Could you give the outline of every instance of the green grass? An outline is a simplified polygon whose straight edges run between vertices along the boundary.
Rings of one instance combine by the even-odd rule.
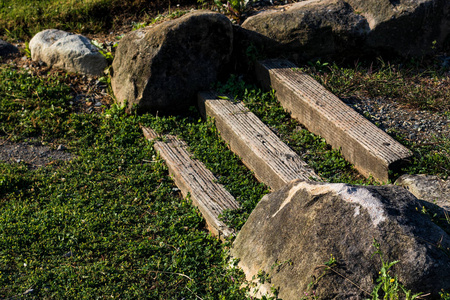
[[[428,110],[435,112],[447,112],[450,108],[450,90],[447,88],[450,83],[450,79],[446,69],[438,66],[438,63],[433,61],[427,61],[420,64],[413,61],[405,63],[392,64],[379,59],[375,63],[365,64],[358,64],[347,67],[339,66],[335,63],[322,63],[318,61],[315,63],[310,63],[309,67],[302,69],[314,77],[323,85],[333,93],[341,97],[364,97],[377,98],[381,97],[392,100],[411,108],[416,108]]]
[[[436,175],[447,180],[450,175],[450,139],[445,137],[439,138],[435,138],[432,143],[419,144],[410,142],[405,140],[400,136],[396,135],[395,137],[406,146],[413,151],[413,156],[410,160],[409,164],[402,168],[402,172],[409,174],[423,174]]]
[[[0,3],[0,36],[5,36],[12,40],[22,39],[23,40],[28,40],[38,32],[45,29],[54,28],[84,34],[101,32],[106,33],[128,23],[151,19],[161,12],[167,10],[172,11],[178,4],[185,5],[195,5],[197,0],[134,0],[128,1],[110,0],[3,0]]]
[[[21,71],[16,72],[6,67],[1,74],[0,87],[0,99],[7,93],[15,96],[1,102],[0,112],[8,125],[0,130],[0,136],[14,140],[40,139],[50,141],[52,137],[44,128],[54,128],[59,142],[65,142],[78,157],[70,162],[62,162],[34,170],[28,168],[25,164],[14,165],[0,163],[0,298],[18,297],[31,288],[36,299],[57,298],[69,298],[176,299],[180,298],[191,299],[245,299],[246,289],[239,289],[243,281],[242,273],[234,268],[228,269],[227,245],[208,235],[203,218],[189,201],[181,198],[167,172],[166,166],[142,135],[139,124],[153,125],[157,129],[172,128],[174,118],[166,118],[127,116],[122,110],[115,107],[103,114],[87,114],[72,112],[63,92],[69,88],[54,78],[41,81]],[[54,120],[34,127],[31,120],[41,113]],[[32,83],[40,90],[40,100],[31,92],[25,92]],[[33,114],[24,114],[21,119],[13,117],[26,106]],[[204,143],[218,143],[201,139],[207,133],[200,133],[197,139]],[[195,120],[192,125],[207,129],[206,125]],[[20,106],[14,100],[19,94],[21,99]],[[14,127],[32,128],[22,132]],[[54,114],[52,108],[65,113]]]
[[[12,68],[2,68],[0,71],[0,79],[2,83],[0,86],[0,135],[7,135],[13,140],[18,140],[33,136],[40,136],[41,139],[45,140],[61,138],[68,132],[69,128],[68,124],[71,122],[70,112],[72,108],[68,104],[72,98],[71,91],[69,87],[61,83],[60,79],[55,77],[43,78],[32,76],[24,72],[20,72]]]
[[[5,0],[0,3],[0,27],[3,31],[0,35],[7,35],[13,38],[29,39],[36,33],[44,29],[52,28],[56,28],[64,30],[73,30],[85,33],[101,31],[112,26],[113,18],[111,9],[114,4],[113,0],[70,1],[54,0],[47,0],[43,1],[37,0],[31,1],[9,0]]]

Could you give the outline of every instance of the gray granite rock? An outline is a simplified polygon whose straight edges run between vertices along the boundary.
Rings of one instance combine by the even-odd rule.
[[[204,89],[209,89],[211,84],[217,81],[222,68],[228,63],[232,50],[233,31],[231,22],[223,15],[205,11],[201,11],[188,14],[178,19],[168,21],[158,25],[130,32],[120,40],[112,66],[111,86],[120,105],[126,103],[129,111],[135,108],[140,112],[151,111],[169,111],[182,110],[193,104],[197,92]]]
[[[249,44],[261,45],[260,50],[271,56],[277,53],[289,54],[290,58],[303,60],[319,57],[338,55],[345,56],[352,54],[356,56],[364,53],[377,54],[393,54],[405,56],[420,56],[450,49],[450,1],[444,0],[306,0],[280,10],[270,10],[250,17],[242,24],[242,28],[257,33],[260,37],[248,33]]]
[[[369,25],[370,29],[366,42],[366,46],[375,49],[381,49],[394,52],[397,54],[418,56],[426,54],[430,54],[449,46],[448,43],[450,36],[450,1],[446,0],[346,0],[354,10],[366,19]]]
[[[319,299],[362,299],[369,298],[381,268],[380,256],[374,254],[373,239],[378,241],[385,261],[400,260],[390,271],[406,288],[416,292],[430,293],[437,297],[440,289],[450,289],[450,258],[447,254],[450,250],[450,237],[448,233],[432,222],[428,215],[421,213],[421,209],[424,202],[417,199],[410,193],[401,187],[392,185],[382,186],[352,186],[344,184],[329,184],[296,180],[280,190],[267,195],[261,200],[236,238],[231,251],[233,256],[240,259],[239,265],[244,271],[248,279],[263,273],[268,274],[270,281],[260,285],[259,289],[262,293],[270,291],[271,286],[279,289],[279,297],[285,300],[298,299],[307,290],[310,283],[315,282],[309,292],[315,291]],[[324,262],[329,261],[331,253],[336,259],[335,272],[329,271],[324,274]]]
[[[329,0],[313,1],[309,0],[297,3],[281,11],[270,11],[250,17],[242,24],[242,29],[257,33],[256,36],[249,32],[243,42],[251,43],[262,49],[271,56],[282,54],[289,54],[296,60],[300,59],[304,60],[316,57],[348,52],[360,46],[365,34],[369,31],[369,27],[364,17],[354,13],[353,9],[345,2],[341,0]]]
[[[405,174],[398,178],[394,183],[405,188],[415,196],[419,199],[427,201],[437,205],[445,209],[450,211],[450,180],[443,180],[436,176],[428,175],[413,175]]]
[[[71,72],[75,72],[83,74],[101,76],[107,65],[106,60],[94,45],[92,45],[88,38],[78,35],[55,29],[49,29],[40,32],[33,37],[29,43],[32,59],[36,61],[42,60],[50,66],[63,69]]]

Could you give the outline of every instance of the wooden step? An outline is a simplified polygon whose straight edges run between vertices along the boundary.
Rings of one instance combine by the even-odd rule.
[[[246,108],[242,102],[235,102],[224,99],[219,99],[217,95],[213,92],[201,92],[198,96],[200,111],[204,117],[209,116],[215,118],[215,123],[222,137],[228,144],[231,150],[237,154],[242,160],[245,165],[254,171],[256,177],[262,182],[269,186],[273,190],[277,190],[294,179],[315,180],[320,180],[319,176],[293,151],[285,144],[255,115]]]
[[[149,140],[154,142],[154,149],[159,152],[161,157],[166,163],[175,183],[181,191],[184,197],[189,195],[194,205],[197,206],[204,217],[211,233],[222,239],[224,239],[234,234],[233,230],[226,226],[223,222],[219,220],[219,215],[225,210],[239,208],[239,205],[232,195],[221,185],[216,182],[217,178],[199,161],[191,158],[191,156],[187,150],[187,145],[176,137],[169,135],[164,135],[162,139],[158,139],[159,136],[150,128],[142,128],[145,137]]]
[[[405,163],[406,159],[412,156],[412,152],[393,139],[387,134],[344,103],[337,97],[328,91],[310,76],[298,70],[297,66],[286,60],[268,60],[257,63],[256,74],[259,81],[265,89],[273,88],[276,92],[278,100],[287,111],[310,131],[323,137],[333,147],[341,150],[344,157],[350,162],[366,177],[373,176],[377,181],[386,182],[389,178],[389,171],[398,169],[401,164]]]

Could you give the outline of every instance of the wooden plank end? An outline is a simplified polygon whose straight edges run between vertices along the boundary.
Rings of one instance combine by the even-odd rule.
[[[141,128],[143,132],[145,138],[151,141],[152,141],[160,136],[152,129],[148,127],[144,127],[142,126]]]

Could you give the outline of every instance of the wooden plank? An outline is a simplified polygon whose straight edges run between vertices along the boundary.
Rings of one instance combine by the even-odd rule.
[[[377,181],[386,182],[389,178],[389,171],[398,169],[407,159],[412,156],[412,152],[396,141],[383,131],[352,109],[331,93],[311,77],[301,71],[293,64],[285,60],[269,60],[257,63],[256,74],[259,81],[265,89],[273,88],[276,92],[278,100],[287,111],[310,131],[323,137],[333,147],[341,150],[344,157],[355,166],[359,172],[368,178],[371,174]]]
[[[215,118],[215,123],[222,137],[228,144],[231,150],[241,157],[244,164],[254,171],[256,177],[262,182],[269,186],[272,190],[276,190],[295,179],[312,180],[320,180],[319,176],[293,151],[285,144],[255,115],[251,112],[240,102],[234,102],[224,99],[219,99],[215,93],[211,92],[201,92],[198,97],[200,110],[204,116],[209,116]]]
[[[185,198],[189,193],[194,205],[198,207],[205,219],[209,229],[212,233],[222,239],[224,239],[234,234],[232,230],[219,220],[219,216],[224,210],[231,209],[238,209],[239,205],[234,198],[222,185],[218,184],[215,176],[200,162],[191,158],[185,143],[174,136],[169,135],[165,135],[162,140],[157,139],[158,135],[150,128],[142,128],[145,137],[149,140],[153,140],[155,150],[157,150],[168,166],[169,172],[173,178],[175,183],[180,189]]]

